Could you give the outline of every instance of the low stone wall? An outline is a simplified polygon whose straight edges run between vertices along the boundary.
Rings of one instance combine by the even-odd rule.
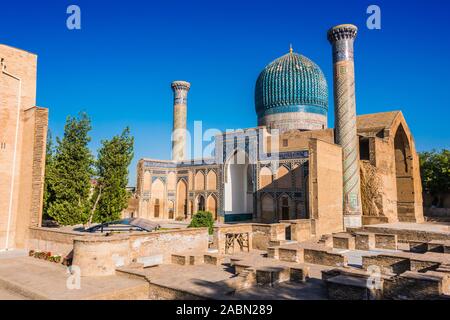
[[[270,241],[281,240],[286,240],[286,225],[282,223],[277,223],[275,224],[252,224],[252,240],[251,244],[253,249],[263,250],[267,250]]]
[[[358,250],[362,250],[367,251],[372,249],[375,248],[375,234],[371,233],[357,232],[355,235],[355,248]]]
[[[442,276],[441,275],[437,276],[427,273],[420,273],[409,271],[390,281],[385,281],[383,287],[383,294],[385,299],[409,299],[413,300],[434,299],[439,298],[442,294],[447,293],[445,289],[448,285],[448,277]]]
[[[193,252],[206,253],[208,246],[208,228],[190,228],[151,232],[140,232],[116,234],[109,236],[49,228],[30,228],[30,237],[27,249],[49,251],[55,254],[67,255],[73,251],[73,265],[80,267],[82,276],[98,276],[114,274],[116,268],[144,258],[158,258],[154,261],[169,262],[172,253]]]
[[[169,262],[173,253],[199,252],[206,253],[208,246],[208,228],[186,228],[184,229],[180,229],[154,232],[150,233],[134,233],[130,235],[130,252],[132,260],[141,257],[145,257],[161,255],[164,262]]]
[[[397,235],[389,234],[375,234],[375,248],[382,249],[398,250],[397,249]]]
[[[250,223],[244,223],[242,224],[236,224],[222,225],[214,228],[213,237],[213,243],[211,247],[218,250],[220,254],[225,254],[225,239],[227,233],[248,233],[249,237],[250,249],[265,250],[270,246],[270,241],[285,240],[286,238],[286,229],[287,225],[283,223],[268,224]],[[238,248],[237,244],[235,244],[235,248]]]
[[[381,268],[381,273],[389,273],[400,274],[404,272],[409,271],[411,267],[410,260],[404,257],[399,257],[387,255],[378,255],[376,256],[363,256],[362,261],[362,265],[363,269],[367,270],[371,266],[377,266]]]
[[[387,228],[375,226],[369,226],[359,229],[349,229],[348,231],[358,232],[361,231],[374,233],[381,234],[394,234],[398,236],[398,242],[421,241],[428,242],[434,240],[450,240],[450,232],[439,232],[427,231],[413,230],[403,229]]]
[[[304,257],[303,261],[306,263],[337,267],[338,266],[346,266],[348,262],[347,257],[339,254],[326,251],[322,250],[305,248],[304,251]]]
[[[58,228],[32,227],[30,229],[28,242],[27,247],[28,250],[37,250],[50,252],[53,254],[60,254],[61,256],[65,256],[69,254],[73,249],[73,242],[76,237],[87,235],[85,233],[73,231],[66,230],[62,230]]]
[[[115,273],[115,269],[129,264],[130,262],[130,240],[128,235],[116,235],[112,236],[86,236],[75,238],[74,241],[73,260],[72,265],[79,267],[82,276],[96,276],[111,275]]]
[[[297,241],[299,242],[306,241],[311,239],[311,220],[309,219],[299,219],[295,220],[283,220],[279,222],[282,223],[289,225],[290,230],[291,240]]]

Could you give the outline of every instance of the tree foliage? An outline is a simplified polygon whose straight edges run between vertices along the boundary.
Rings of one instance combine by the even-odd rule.
[[[430,152],[423,152],[419,154],[421,171],[422,183],[424,190],[433,196],[437,197],[438,201],[438,206],[442,206],[441,199],[442,195],[450,192],[450,150],[444,149],[439,152],[434,150]]]
[[[46,151],[45,174],[44,186],[43,207],[43,215],[44,219],[49,219],[50,217],[48,213],[49,204],[55,201],[55,193],[53,188],[54,180],[53,168],[54,156],[54,152],[52,136],[50,129],[47,134]]]
[[[50,164],[47,168],[48,172],[46,176],[48,185],[47,200],[46,214],[62,225],[73,225],[86,222],[90,206],[91,184],[93,158],[88,146],[90,139],[88,134],[91,129],[91,121],[85,113],[80,113],[78,118],[68,117],[64,129],[64,135],[62,139],[57,138],[57,144],[54,155],[50,159]]]
[[[188,227],[190,228],[207,227],[210,235],[213,233],[213,229],[214,221],[212,213],[208,211],[198,211],[198,212],[194,214],[190,223]]]
[[[115,136],[110,140],[102,140],[102,146],[98,152],[98,157],[96,164],[97,182],[93,199],[97,204],[95,207],[93,220],[96,222],[105,222],[119,219],[121,214],[122,210],[126,208],[128,204],[129,195],[126,189],[128,178],[128,168],[133,157],[133,150],[134,140],[130,133],[128,126],[120,135]]]

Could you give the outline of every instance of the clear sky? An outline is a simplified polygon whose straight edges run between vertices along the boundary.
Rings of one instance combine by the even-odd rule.
[[[192,83],[188,104],[188,126],[192,129],[193,121],[202,120],[204,129],[212,128],[225,129],[253,127],[256,123],[253,98],[256,78],[265,65],[288,51],[291,42],[295,51],[309,57],[321,67],[326,76],[330,89],[329,126],[333,127],[332,74],[331,48],[326,39],[326,30],[335,24],[355,23],[360,30],[355,46],[357,105],[358,114],[402,109],[414,136],[418,150],[450,148],[450,79],[450,0],[332,1],[276,0],[207,0],[161,1],[51,0],[29,1],[16,0],[2,3],[0,23],[0,42],[39,54],[37,105],[50,108],[50,126],[53,136],[61,136],[66,116],[85,111],[90,115],[93,124],[91,149],[96,152],[102,139],[110,138],[128,125],[135,138],[135,158],[130,168],[130,185],[135,185],[135,166],[140,157],[170,159],[170,138],[172,122],[172,94],[169,83],[174,80],[186,80]],[[81,7],[81,30],[68,30],[66,26],[66,9],[71,3]],[[371,3],[381,7],[381,30],[369,30],[366,26],[366,9]]]

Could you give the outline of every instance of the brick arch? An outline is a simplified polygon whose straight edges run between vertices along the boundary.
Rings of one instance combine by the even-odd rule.
[[[260,189],[264,188],[272,184],[273,180],[273,174],[270,168],[266,167],[262,167],[260,170],[259,175],[259,179]]]
[[[407,134],[402,124],[400,124],[397,128],[394,138],[395,171],[396,176],[397,198],[397,210],[399,221],[406,221],[413,220],[415,216],[414,212],[415,208],[414,189],[414,184],[413,167],[412,163],[413,157],[410,142]]]
[[[212,213],[214,220],[217,220],[217,202],[218,204],[217,198],[214,194],[210,194],[207,199],[206,206],[206,210]]]
[[[207,190],[216,190],[217,188],[217,175],[215,171],[214,170],[210,170],[207,175]]]
[[[188,186],[185,180],[184,179],[180,179],[177,184],[176,197],[176,217],[181,217],[185,218],[187,215],[187,209],[188,211],[187,204],[187,198]]]
[[[195,190],[205,190],[205,176],[203,172],[202,171],[198,171],[195,175]]]
[[[149,191],[151,187],[151,175],[149,171],[145,171],[144,173],[143,180],[143,191]]]
[[[165,207],[165,198],[166,200],[165,193],[165,185],[162,179],[158,178],[157,178],[152,182],[151,189],[151,197],[150,206],[151,217],[156,218],[162,218],[164,217]]]
[[[289,188],[292,186],[291,173],[289,169],[285,166],[280,166],[277,171],[276,178],[278,188],[285,189]]]
[[[275,209],[275,201],[273,197],[269,194],[263,194],[261,198],[261,221],[265,223],[270,223],[275,221],[276,220]]]

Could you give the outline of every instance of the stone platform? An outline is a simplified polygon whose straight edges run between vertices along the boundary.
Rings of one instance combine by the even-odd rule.
[[[148,295],[148,284],[144,281],[140,279],[135,279],[119,275],[115,276],[97,277],[81,277],[80,289],[68,289],[66,283],[69,276],[66,266],[26,256],[0,258],[0,299],[7,299],[60,300],[84,300],[107,299],[145,299]]]

